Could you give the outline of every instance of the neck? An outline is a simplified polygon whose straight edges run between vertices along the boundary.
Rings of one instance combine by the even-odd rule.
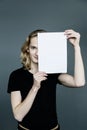
[[[38,64],[31,64],[31,67],[30,72],[34,74],[38,71]]]

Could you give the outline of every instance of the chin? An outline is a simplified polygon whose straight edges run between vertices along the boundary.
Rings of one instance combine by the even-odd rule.
[[[35,64],[38,64],[38,61],[34,61]]]
[[[34,62],[37,64],[38,64],[38,62]]]

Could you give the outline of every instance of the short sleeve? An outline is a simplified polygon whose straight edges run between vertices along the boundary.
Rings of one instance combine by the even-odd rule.
[[[59,80],[58,78],[61,74],[62,73],[58,73],[57,76],[57,84],[63,85],[62,84]]]
[[[8,85],[7,92],[10,93],[13,91],[17,91],[21,89],[18,87],[20,87],[18,78],[18,74],[14,72],[12,72],[9,77]]]

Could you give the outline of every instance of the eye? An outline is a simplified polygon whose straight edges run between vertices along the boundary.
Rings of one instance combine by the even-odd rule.
[[[33,46],[29,47],[32,49],[36,49],[37,48]]]

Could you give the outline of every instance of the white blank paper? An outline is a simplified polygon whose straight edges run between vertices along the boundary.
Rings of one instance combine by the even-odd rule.
[[[67,44],[66,35],[65,37],[64,32],[48,32],[44,33],[38,33],[38,67],[39,71],[43,71],[47,73],[66,73],[67,71]]]

